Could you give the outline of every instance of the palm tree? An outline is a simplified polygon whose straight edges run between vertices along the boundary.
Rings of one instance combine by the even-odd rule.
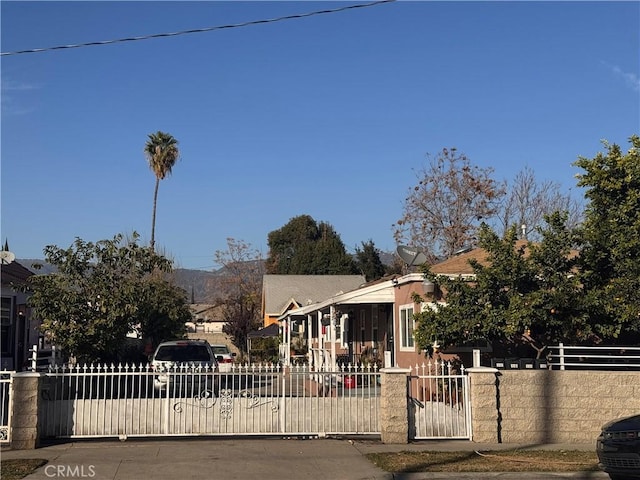
[[[159,131],[153,134],[149,134],[144,151],[150,167],[156,178],[153,203],[152,225],[150,245],[151,249],[154,250],[155,240],[155,231],[156,211],[159,182],[171,173],[173,167],[179,158],[178,141],[170,134]]]

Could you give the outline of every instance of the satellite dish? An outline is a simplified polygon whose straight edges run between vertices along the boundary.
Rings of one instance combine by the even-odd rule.
[[[465,246],[453,252],[453,256],[457,256],[470,251],[473,249],[471,246]]]
[[[401,245],[397,247],[397,252],[400,257],[406,262],[409,267],[423,264],[427,262],[427,257],[423,252],[416,248]]]
[[[5,264],[9,264],[15,260],[15,254],[11,252],[6,250],[2,250],[1,252],[0,250],[0,263]]]

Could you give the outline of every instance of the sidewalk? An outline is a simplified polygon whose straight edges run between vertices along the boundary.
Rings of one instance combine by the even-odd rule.
[[[123,442],[114,439],[77,441],[43,447],[36,450],[2,450],[1,460],[17,458],[44,458],[50,462],[26,479],[30,480],[58,478],[90,478],[94,480],[176,480],[180,479],[205,480],[243,480],[253,478],[267,480],[305,479],[310,480],[420,480],[453,479],[549,480],[558,479],[603,480],[609,477],[601,472],[561,474],[485,473],[434,473],[392,474],[377,468],[366,458],[365,454],[379,452],[436,450],[443,451],[514,449],[515,445],[479,444],[467,441],[426,441],[403,445],[385,445],[376,440],[309,439],[251,438],[225,438],[179,439],[169,437],[165,439],[129,439]],[[590,449],[593,446],[537,445],[528,448],[561,450]]]

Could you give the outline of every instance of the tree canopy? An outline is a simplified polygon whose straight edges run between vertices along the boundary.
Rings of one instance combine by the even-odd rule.
[[[385,275],[386,269],[380,258],[380,251],[375,246],[373,239],[366,242],[362,242],[362,248],[356,247],[355,260],[356,268],[364,275],[367,282],[381,278]]]
[[[159,131],[148,135],[148,139],[145,145],[144,152],[150,168],[154,173],[156,180],[154,189],[152,219],[152,226],[150,244],[152,251],[155,246],[155,232],[157,201],[159,182],[172,172],[173,167],[179,158],[178,142],[172,135]]]
[[[588,201],[584,222],[580,230],[581,248],[579,263],[582,278],[592,309],[589,314],[597,318],[607,336],[639,342],[640,336],[640,136],[634,135],[629,139],[630,147],[627,154],[617,145],[604,142],[605,153],[600,152],[592,159],[581,157],[574,163],[584,171],[578,177],[578,185],[586,189],[585,196]]]
[[[630,140],[632,146],[625,155],[618,146],[605,143],[607,153],[600,153],[593,159],[579,158],[575,164],[586,172],[579,176],[578,186],[587,188],[585,195],[588,202],[583,225],[573,229],[568,220],[568,211],[544,215],[546,225],[537,231],[539,242],[518,240],[518,226],[514,225],[501,237],[485,224],[479,231],[479,246],[488,252],[486,263],[470,261],[474,275],[472,279],[452,278],[426,272],[426,276],[438,285],[445,301],[430,306],[417,315],[416,340],[419,346],[429,352],[435,343],[445,347],[480,339],[487,339],[503,354],[518,354],[523,346],[533,346],[540,354],[544,346],[564,342],[577,344],[618,343],[633,343],[640,340],[640,196],[640,139],[634,135]]]
[[[398,243],[408,243],[413,247],[420,248],[427,258],[429,264],[450,256],[459,249],[476,244],[477,231],[481,223],[498,213],[499,202],[504,193],[504,186],[492,178],[493,169],[473,165],[467,156],[458,152],[456,148],[445,149],[435,157],[429,157],[429,164],[417,173],[418,184],[410,190],[405,200],[402,218],[396,222],[394,237]]]
[[[110,361],[129,360],[124,350],[128,333],[134,332],[154,346],[161,341],[184,336],[185,322],[191,319],[185,291],[169,283],[161,273],[171,271],[171,261],[156,254],[149,248],[137,245],[138,236],[135,232],[129,240],[119,234],[110,240],[86,242],[79,238],[66,250],[50,244],[44,250],[46,261],[57,269],[53,274],[31,276],[29,286],[32,293],[28,302],[34,310],[34,317],[42,320],[41,331],[65,352],[80,361]]]
[[[310,215],[301,215],[293,218],[283,227],[268,234],[269,255],[266,261],[266,269],[268,274],[328,275],[349,274],[355,274],[357,271],[352,257],[348,254],[340,237],[329,223],[323,222],[317,223]]]
[[[261,314],[262,282],[264,271],[264,263],[260,252],[252,248],[250,244],[231,238],[227,238],[227,250],[218,250],[215,254],[216,262],[224,267],[223,279],[225,295],[221,301],[224,321],[223,332],[229,335],[233,344],[243,352],[247,351],[247,337],[248,333],[259,328],[262,324]]]
[[[541,232],[542,240],[539,244],[518,241],[515,225],[502,239],[485,224],[480,231],[479,245],[489,253],[485,265],[475,260],[470,261],[474,274],[474,279],[453,278],[427,273],[427,277],[434,281],[445,293],[445,303],[434,305],[417,315],[416,341],[421,347],[429,351],[434,343],[447,347],[481,339],[489,340],[498,352],[515,354],[520,346],[532,345],[537,348],[560,341],[583,342],[592,336],[592,328],[583,310],[580,280],[573,274],[575,261],[571,248],[573,240],[571,232],[565,228],[566,217],[558,213],[546,218],[549,226]]]

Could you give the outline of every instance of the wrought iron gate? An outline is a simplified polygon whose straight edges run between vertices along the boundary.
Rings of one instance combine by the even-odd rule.
[[[41,405],[41,430],[44,437],[120,437],[167,435],[294,435],[349,434],[379,434],[378,418],[380,392],[377,371],[353,367],[339,368],[334,371],[311,372],[307,366],[296,366],[284,369],[278,365],[234,365],[231,371],[222,373],[184,366],[161,373],[169,379],[160,390],[154,381],[161,372],[155,372],[148,366],[105,366],[89,366],[59,367],[46,374]]]
[[[471,415],[468,389],[469,381],[462,365],[457,368],[451,363],[440,362],[430,363],[413,367],[408,381],[409,421],[409,435],[411,439],[471,439]]]
[[[0,373],[0,443],[10,443],[11,437],[11,421],[13,405],[13,374],[16,372],[2,370]]]

